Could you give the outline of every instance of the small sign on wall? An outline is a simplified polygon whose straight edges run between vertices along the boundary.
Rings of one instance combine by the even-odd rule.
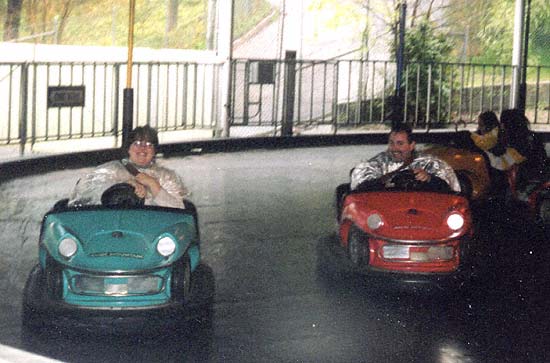
[[[85,103],[85,86],[48,86],[48,100],[47,104],[48,108],[53,107],[84,107]]]
[[[255,61],[250,64],[250,83],[255,84],[274,84],[275,78],[275,62],[271,61]]]

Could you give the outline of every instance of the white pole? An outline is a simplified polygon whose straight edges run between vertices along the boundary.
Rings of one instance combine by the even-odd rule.
[[[304,5],[303,0],[300,0],[300,10],[299,14],[300,18],[299,22],[299,36],[298,59],[303,59],[303,47],[304,27]]]
[[[509,108],[517,108],[519,103],[521,81],[522,63],[524,28],[524,10],[525,0],[516,0],[515,5],[514,32],[513,43],[512,66],[512,80],[510,94],[510,101]]]
[[[215,35],[216,20],[217,14],[216,15],[217,4],[217,0],[208,0],[207,21],[206,47],[207,50],[214,50],[216,42]]]
[[[218,0],[218,5],[219,23],[218,27],[219,31],[218,51],[218,55],[225,59],[223,70],[221,94],[221,98],[223,101],[220,124],[221,124],[221,137],[230,137],[230,126],[232,118],[231,112],[232,96],[232,67],[233,49],[232,47],[234,34],[234,28],[233,24],[234,20],[234,0]]]

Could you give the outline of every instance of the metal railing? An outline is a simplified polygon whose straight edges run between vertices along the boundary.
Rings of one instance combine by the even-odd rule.
[[[244,126],[268,126],[277,127],[285,122],[283,111],[287,97],[283,95],[288,75],[285,71],[286,67],[294,66],[294,116],[292,122],[295,127],[330,125],[335,133],[342,129],[362,128],[385,123],[390,106],[389,101],[395,91],[395,63],[386,61],[335,60],[331,61],[300,61],[246,60],[234,61],[233,76],[233,125]],[[405,106],[403,120],[418,128],[444,127],[459,121],[473,122],[479,113],[486,110],[492,110],[498,113],[510,107],[510,88],[513,66],[456,63],[430,64],[409,63],[405,66],[403,88]],[[529,67],[529,73],[533,75],[527,85],[527,115],[533,124],[550,125],[550,67]],[[264,69],[264,77],[258,77],[258,69]],[[273,73],[265,77],[265,70]]]
[[[4,111],[0,117],[0,145],[32,145],[42,142],[61,140],[93,138],[109,136],[116,137],[120,135],[122,115],[122,94],[125,83],[126,65],[121,63],[88,63],[78,62],[44,63],[0,63],[0,106]],[[218,119],[219,107],[218,89],[220,64],[194,63],[134,63],[134,125],[150,124],[162,131],[215,128]],[[48,88],[59,86],[83,86],[84,92],[82,105],[65,107],[51,106],[48,94]]]
[[[280,136],[283,125],[290,125],[291,134],[359,132],[368,131],[387,125],[387,114],[390,109],[389,101],[395,90],[395,63],[388,61],[334,60],[277,60],[237,59],[232,62],[232,99],[228,134],[233,137]],[[74,62],[47,63],[0,63],[0,106],[3,111],[0,115],[0,145],[19,146],[21,156],[37,144],[50,141],[113,138],[118,146],[122,120],[122,95],[127,65],[122,63]],[[405,107],[403,120],[423,129],[447,127],[457,122],[474,122],[478,113],[489,109],[498,112],[509,107],[512,66],[456,63],[434,64],[406,64],[404,72],[403,90]],[[221,63],[168,62],[134,63],[134,125],[150,124],[162,132],[203,130],[202,138],[214,138],[218,133],[220,113],[225,100],[221,99]],[[533,125],[550,125],[550,67],[528,67],[529,74],[526,97],[526,112]],[[48,89],[55,86],[79,86],[85,90],[81,106],[53,107],[49,104]]]

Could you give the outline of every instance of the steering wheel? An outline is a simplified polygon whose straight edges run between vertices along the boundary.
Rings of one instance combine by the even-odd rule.
[[[385,188],[393,188],[408,191],[420,191],[443,192],[452,192],[452,190],[448,184],[442,179],[432,174],[429,181],[421,181],[416,179],[414,172],[410,169],[405,169],[398,172],[387,180],[385,184]]]
[[[133,186],[127,183],[119,183],[110,187],[102,194],[101,198],[101,202],[103,206],[110,207],[140,207],[144,205],[144,199],[137,196],[134,190]]]
[[[423,182],[416,180],[414,172],[410,169],[405,169],[400,171],[393,175],[384,183],[387,188],[393,188],[405,190],[413,190],[420,189]]]

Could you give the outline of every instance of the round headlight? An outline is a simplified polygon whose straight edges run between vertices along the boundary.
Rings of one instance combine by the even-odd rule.
[[[72,257],[77,251],[78,247],[76,242],[74,239],[66,237],[59,243],[58,250],[59,252],[63,257],[68,258]]]
[[[376,213],[372,213],[367,219],[367,224],[370,229],[375,230],[382,226],[384,224],[380,215]]]
[[[447,225],[453,230],[457,230],[463,227],[464,225],[464,218],[461,214],[457,213],[453,213],[448,216],[447,221]]]
[[[173,239],[167,236],[165,236],[160,239],[157,244],[157,250],[159,254],[165,257],[167,257],[174,253],[176,249],[176,244]]]

